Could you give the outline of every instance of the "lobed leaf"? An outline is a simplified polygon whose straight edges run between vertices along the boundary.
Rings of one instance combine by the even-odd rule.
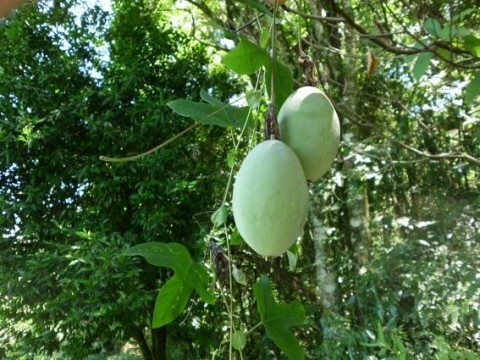
[[[296,338],[289,328],[292,326],[297,326],[302,325],[305,319],[305,310],[303,306],[300,302],[295,302],[287,304],[277,304],[274,300],[270,283],[266,276],[262,276],[254,286],[254,295],[257,302],[257,308],[260,314],[262,323],[266,330],[267,334],[282,351],[291,359],[304,359],[304,351]]]
[[[222,58],[222,63],[236,73],[240,75],[248,75],[253,73],[259,69],[263,65],[267,64],[270,60],[270,58],[267,52],[259,46],[249,41],[245,36],[240,36],[240,43],[226,55]]]

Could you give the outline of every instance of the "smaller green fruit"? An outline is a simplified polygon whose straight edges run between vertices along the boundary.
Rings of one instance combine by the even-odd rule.
[[[278,117],[279,130],[282,141],[286,143],[295,153],[301,162],[307,180],[314,181],[318,180],[331,166],[337,154],[340,140],[340,123],[336,112],[332,104],[325,94],[315,87],[306,86],[298,89],[286,100],[279,112]]]

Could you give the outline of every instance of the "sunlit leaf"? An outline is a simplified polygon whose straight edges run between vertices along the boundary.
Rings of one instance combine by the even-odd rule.
[[[258,70],[261,66],[266,64],[269,62],[270,58],[267,52],[259,46],[249,41],[246,37],[242,36],[239,44],[222,59],[222,63],[236,73],[240,75],[248,75],[253,73]]]
[[[294,302],[287,304],[277,304],[274,300],[270,283],[266,276],[262,276],[254,286],[254,295],[257,302],[257,309],[260,314],[262,323],[266,330],[267,334],[282,351],[291,359],[304,359],[304,351],[298,340],[291,331],[290,327],[295,326],[299,326],[303,324],[305,317],[305,310],[303,306],[300,302]]]
[[[289,97],[292,92],[293,88],[293,77],[291,72],[289,68],[285,65],[278,61],[267,64],[266,79],[267,90],[270,97],[272,96],[271,91],[271,77],[273,72],[274,79],[275,99],[275,103],[278,112],[285,101]]]
[[[423,52],[418,55],[418,56],[412,69],[412,73],[414,77],[417,81],[425,74],[428,69],[432,55],[432,53],[428,52]]]
[[[473,79],[470,82],[467,86],[465,92],[465,103],[468,105],[472,104],[476,97],[479,95],[480,91],[480,71],[477,71],[474,75]]]
[[[212,223],[217,227],[222,226],[226,221],[228,217],[228,211],[225,205],[222,204],[212,215],[211,218]]]

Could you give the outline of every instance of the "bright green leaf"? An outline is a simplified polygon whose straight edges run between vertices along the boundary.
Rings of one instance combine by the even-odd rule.
[[[158,328],[171,322],[181,314],[185,308],[192,292],[193,288],[186,283],[183,278],[177,275],[176,274],[163,285],[158,294],[155,305],[152,323],[152,328]]]
[[[265,65],[271,60],[267,52],[259,46],[249,41],[246,37],[242,36],[239,44],[222,59],[222,63],[236,73],[240,75],[248,75],[253,73],[259,69],[263,65]]]
[[[469,51],[476,57],[480,57],[480,37],[478,37],[473,34],[468,34],[463,37],[463,48]]]
[[[233,168],[236,156],[236,152],[235,149],[231,149],[227,154],[227,165],[231,168]]]
[[[266,48],[269,40],[270,38],[270,31],[267,29],[264,29],[260,35],[260,45],[262,48]]]
[[[290,327],[295,326],[299,326],[303,324],[305,317],[305,310],[303,306],[300,302],[294,302],[287,304],[277,304],[274,300],[270,283],[266,276],[262,276],[254,286],[254,295],[257,302],[257,309],[260,314],[262,322],[266,330],[267,334],[282,351],[291,359],[304,359],[304,351],[298,340],[291,331]]]
[[[237,228],[235,227],[233,230],[233,231],[230,238],[230,245],[233,246],[240,245],[245,243]]]
[[[212,214],[211,219],[212,223],[217,227],[221,226],[227,221],[228,215],[228,211],[225,205],[223,204]]]
[[[428,69],[432,55],[432,53],[428,52],[423,52],[418,55],[418,56],[413,67],[412,72],[414,77],[418,82],[420,79],[425,73]]]
[[[474,75],[473,79],[470,82],[467,86],[465,92],[465,103],[468,105],[472,104],[476,97],[479,95],[480,91],[480,71],[477,71]]]

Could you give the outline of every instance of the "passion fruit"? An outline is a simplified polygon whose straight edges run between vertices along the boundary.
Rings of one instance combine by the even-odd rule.
[[[284,103],[279,111],[278,118],[279,130],[282,141],[286,143],[295,153],[301,162],[305,175],[306,179],[313,182],[317,180],[328,171],[334,161],[339,148],[340,136],[340,125],[338,116],[332,104],[325,94],[315,87],[307,86],[300,88],[290,95]]]
[[[309,202],[308,188],[301,164],[294,152],[283,142],[276,140],[268,140],[260,143],[251,150],[244,160],[237,175],[233,189],[232,209],[237,229],[246,242],[254,251],[263,256],[278,256],[284,253],[302,233],[306,221]]]

